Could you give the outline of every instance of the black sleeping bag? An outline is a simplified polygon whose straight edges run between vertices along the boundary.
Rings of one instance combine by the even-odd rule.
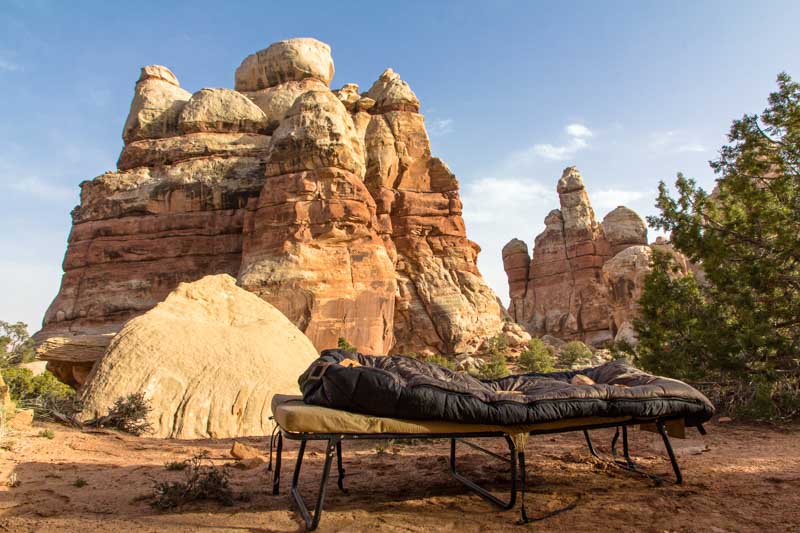
[[[409,357],[399,356],[369,356],[338,350],[325,350],[298,379],[305,403],[376,416],[422,420],[441,420],[466,423],[509,425],[524,425],[580,417],[607,417],[628,416],[640,418],[663,417],[684,418],[687,426],[695,426],[710,419],[715,408],[702,393],[681,381],[647,374],[622,361],[613,361],[600,366],[573,371],[540,374],[534,373],[514,375],[494,380],[480,380],[463,372],[456,372]],[[591,385],[569,383],[575,374],[583,374],[595,382]]]

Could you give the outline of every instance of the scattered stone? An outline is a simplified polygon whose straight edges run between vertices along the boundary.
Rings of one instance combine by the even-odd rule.
[[[234,458],[239,460],[250,459],[258,457],[262,454],[257,448],[245,444],[235,440],[230,451],[230,455]]]

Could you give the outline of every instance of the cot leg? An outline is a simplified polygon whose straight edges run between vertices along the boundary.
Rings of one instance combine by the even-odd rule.
[[[661,435],[663,442],[668,454],[676,479],[676,484],[681,485],[683,480],[682,474],[673,449],[663,421],[658,421],[656,424],[658,430]]]
[[[622,426],[623,448],[623,455],[625,460],[628,467],[633,468],[637,466],[630,456],[629,449],[628,430],[627,426]]]
[[[519,459],[520,473],[521,502],[521,517],[518,525],[524,525],[530,523],[530,520],[526,512],[525,507],[526,479],[526,472],[525,455],[524,450],[518,452]]]
[[[588,430],[584,430],[583,432],[589,450],[592,456],[596,458],[600,459],[600,457],[593,445],[593,443],[589,434]]]
[[[616,462],[617,451],[616,446],[617,443],[620,435],[620,430],[618,426],[615,429],[615,433],[612,439],[611,444],[611,449],[612,459]]]
[[[450,470],[452,476],[477,494],[483,498],[505,510],[512,509],[516,503],[517,491],[517,462],[518,452],[516,446],[511,438],[506,435],[506,440],[510,451],[511,457],[510,461],[511,469],[511,492],[509,502],[504,502],[495,496],[482,487],[478,485],[458,472],[456,462],[456,443],[457,439],[451,438],[450,461]],[[481,450],[490,455],[496,456],[495,453],[484,450],[476,445],[468,443],[472,447]]]
[[[291,494],[306,525],[307,531],[312,531],[316,529],[319,524],[322,512],[323,505],[333,457],[340,439],[330,439],[327,441],[325,461],[313,516],[310,513],[298,489],[299,476],[305,451],[307,441],[302,439],[294,472],[292,481]]]
[[[273,472],[272,491],[272,495],[279,495],[279,490],[281,470],[282,454],[283,440],[282,433],[278,431],[277,437],[277,441],[275,457],[275,467]],[[270,454],[272,453],[270,448]]]
[[[336,446],[337,463],[338,475],[337,484],[339,488],[343,493],[347,494],[347,489],[345,489],[343,483],[345,475],[345,469],[343,468],[342,449],[342,445],[341,441],[337,441]]]

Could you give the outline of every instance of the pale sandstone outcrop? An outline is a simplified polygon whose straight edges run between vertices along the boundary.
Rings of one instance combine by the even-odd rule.
[[[647,245],[647,226],[640,216],[635,211],[623,206],[618,206],[603,218],[602,225],[605,235],[611,246],[612,250],[612,254],[616,254],[628,247],[639,245]]]
[[[81,397],[84,403],[81,419],[89,419],[105,415],[116,399],[141,392],[152,408],[149,421],[152,425],[152,436],[188,439],[267,435],[272,429],[270,404],[273,394],[299,394],[297,378],[318,355],[314,346],[285,316],[268,303],[236,286],[236,280],[228,275],[206,276],[193,283],[181,283],[165,300],[143,315],[128,322],[114,339],[106,355],[93,371]]]
[[[203,90],[192,96],[178,88],[176,78],[164,67],[146,67],[138,84],[131,115],[137,126],[127,131],[118,169],[81,184],[81,204],[75,209],[60,291],[47,313],[37,342],[60,336],[71,346],[85,345],[91,336],[117,333],[127,321],[151,309],[181,283],[220,273],[239,276],[238,283],[279,308],[321,348],[333,347],[341,336],[363,351],[377,353],[447,353],[476,351],[489,336],[504,335],[513,343],[525,343],[525,333],[505,324],[506,314],[476,268],[478,246],[467,239],[456,178],[444,162],[432,156],[418,100],[408,85],[389,68],[364,96],[353,83],[333,92],[328,87],[334,69],[328,46],[313,40],[301,39],[281,42],[246,59],[237,72],[236,90]],[[41,356],[65,382],[81,386],[99,354],[88,348],[81,361],[65,359],[53,343],[43,343]],[[162,111],[142,115],[142,93],[161,95],[151,107]],[[154,105],[168,101],[176,106]]]
[[[603,277],[609,289],[609,306],[612,331],[615,335],[614,341],[623,341],[633,344],[637,341],[633,326],[633,322],[639,313],[638,301],[643,291],[645,278],[652,270],[651,266],[652,250],[648,245],[636,245],[624,249],[608,261],[603,267]]]
[[[125,145],[119,158],[117,164],[119,170],[128,170],[138,167],[147,166],[151,167],[156,166],[172,165],[179,162],[201,157],[216,157],[247,156],[265,159],[269,150],[270,137],[262,134],[244,133],[194,133],[160,139],[150,139],[135,141]]]
[[[393,266],[377,230],[376,205],[363,183],[364,159],[362,143],[344,106],[331,91],[313,91],[302,94],[274,133],[266,173],[268,178],[258,200],[252,203],[245,228],[245,238],[239,279],[241,286],[272,303],[301,328],[319,349],[336,347],[339,336],[343,337],[366,353],[387,353],[393,344],[392,320],[396,286]]]
[[[388,68],[373,85],[366,96],[376,104],[365,113],[361,98],[355,107],[354,122],[358,131],[363,133],[367,159],[365,182],[376,203],[380,234],[394,263],[398,288],[394,318],[395,344],[392,353],[454,353],[476,351],[486,338],[502,333],[504,312],[495,295],[482,279],[476,264],[479,247],[467,238],[461,211],[462,207],[456,177],[441,160],[432,156],[423,117],[418,113],[419,103],[411,88]]]
[[[273,134],[266,172],[269,177],[289,173],[328,167],[334,167],[349,171],[359,177],[364,176],[364,151],[362,141],[357,135],[351,118],[340,101],[329,91],[311,91],[300,95],[279,126]]]
[[[306,92],[313,91],[327,90],[327,85],[323,82],[314,78],[307,78],[300,81],[288,81],[275,86],[255,91],[242,91],[250,100],[264,112],[267,118],[267,133],[272,133],[291,109],[298,97]]]
[[[208,132],[223,133],[264,133],[267,128],[268,122],[265,113],[245,96],[235,91],[228,89],[202,89],[193,95],[183,108],[178,119],[178,129],[183,134]]]
[[[170,70],[163,66],[151,65],[142,68],[141,74],[136,84],[134,96],[129,114],[123,129],[123,139],[126,143],[139,140],[167,137],[178,133],[177,128],[178,117],[184,105],[189,101],[191,94],[180,87],[176,78]]]
[[[324,82],[328,87],[334,74],[334,65],[328,45],[312,38],[296,38],[275,43],[267,48],[249,56],[245,59],[236,71],[235,78],[235,90],[240,91],[256,91],[290,81],[298,81],[308,78],[314,78]]]
[[[401,79],[399,75],[390,68],[385,70],[368,91],[366,96],[375,101],[375,110],[380,113],[385,113],[391,111],[406,111],[416,113],[419,111],[420,103],[415,94],[407,83]]]

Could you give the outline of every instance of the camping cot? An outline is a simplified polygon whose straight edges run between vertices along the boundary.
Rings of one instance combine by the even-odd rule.
[[[630,455],[628,429],[635,425],[658,432],[662,439],[678,485],[684,481],[669,436],[682,436],[685,427],[695,427],[704,435],[703,423],[712,417],[714,410],[707,398],[685,383],[644,373],[619,360],[596,367],[567,372],[521,374],[495,380],[480,380],[461,372],[455,372],[411,358],[396,356],[368,356],[336,350],[326,350],[299,379],[303,396],[274,395],[271,407],[276,428],[270,441],[270,467],[273,471],[272,492],[279,493],[284,438],[300,442],[291,483],[291,495],[309,531],[319,525],[334,456],[338,470],[337,486],[344,492],[343,441],[356,440],[410,439],[446,439],[450,441],[449,468],[454,478],[489,502],[505,510],[512,509],[521,493],[521,523],[529,522],[524,500],[526,485],[525,446],[530,436],[581,431],[591,454],[600,459],[589,432],[596,429],[617,428],[611,442],[612,464],[663,482],[661,477],[641,471]],[[458,471],[458,443],[510,464],[508,499],[502,500]],[[308,441],[325,442],[325,461],[312,513],[300,493],[299,480]],[[507,443],[509,456],[498,454],[466,439],[501,438]],[[622,436],[622,459],[617,459],[617,442]]]

